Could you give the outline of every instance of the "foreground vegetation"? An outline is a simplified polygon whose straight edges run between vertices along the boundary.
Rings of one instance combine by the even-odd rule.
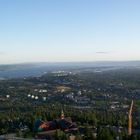
[[[79,130],[76,135],[76,140],[88,140],[92,139],[103,140],[127,140],[131,139],[138,140],[140,139],[140,111],[139,107],[140,103],[140,86],[139,88],[140,80],[140,75],[138,69],[121,69],[115,70],[95,73],[91,70],[87,72],[83,71],[76,73],[75,71],[69,72],[49,73],[40,77],[35,77],[16,79],[8,79],[0,81],[0,103],[1,101],[0,110],[0,135],[4,134],[15,133],[19,137],[34,138],[36,134],[33,130],[35,121],[38,119],[41,119],[45,121],[51,121],[59,118],[61,110],[63,109],[66,117],[71,117],[73,121],[77,123]],[[128,118],[128,112],[130,104],[132,99],[134,100],[133,121],[133,136],[128,136],[127,132]],[[63,140],[68,139],[68,135],[62,131],[57,131],[55,135],[51,139],[59,139]]]

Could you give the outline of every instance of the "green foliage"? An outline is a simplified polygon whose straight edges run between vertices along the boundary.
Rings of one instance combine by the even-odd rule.
[[[101,128],[103,129],[100,129],[98,133],[97,140],[114,140],[114,139],[109,130],[110,129],[105,128]]]
[[[62,131],[61,130],[57,130],[54,136],[54,139],[57,140],[68,140],[68,136]]]

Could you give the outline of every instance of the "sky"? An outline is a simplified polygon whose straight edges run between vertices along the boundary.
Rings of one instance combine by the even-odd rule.
[[[140,60],[140,1],[138,0],[0,0],[0,64],[24,63],[27,62],[53,62],[88,61],[117,61]]]

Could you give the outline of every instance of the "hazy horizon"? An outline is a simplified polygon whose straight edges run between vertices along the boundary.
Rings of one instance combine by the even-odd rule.
[[[46,64],[44,65],[48,64],[52,64],[50,65],[57,64],[102,64],[104,65],[109,64],[113,64],[111,63],[116,64],[120,64],[118,63],[123,64],[128,64],[126,63],[130,64],[134,64],[132,65],[139,64],[140,64],[140,60],[129,60],[123,61],[125,60],[120,61],[122,60],[118,61],[117,60],[115,61],[116,60],[112,61],[111,60],[109,61],[60,61],[48,62],[46,61],[42,62],[44,61],[40,62],[42,61],[38,62],[26,62],[12,63],[0,63],[0,66],[7,65],[29,65],[27,64],[35,65]]]
[[[67,0],[69,1],[61,0],[19,0],[5,0],[0,2],[0,16],[1,20],[0,25],[0,64],[14,64],[25,63],[48,62],[54,63],[57,62],[84,62],[107,61],[140,61],[140,54],[139,56],[140,49],[139,44],[140,46],[140,20],[139,15],[140,11],[139,7],[140,1],[136,0],[133,1],[129,0],[116,0],[118,1],[106,0],[107,1],[101,0],[98,1],[94,0]]]

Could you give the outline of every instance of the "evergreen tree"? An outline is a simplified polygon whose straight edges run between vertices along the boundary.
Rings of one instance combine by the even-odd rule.
[[[97,138],[97,140],[114,140],[113,137],[110,132],[107,128],[102,128],[99,132]]]

